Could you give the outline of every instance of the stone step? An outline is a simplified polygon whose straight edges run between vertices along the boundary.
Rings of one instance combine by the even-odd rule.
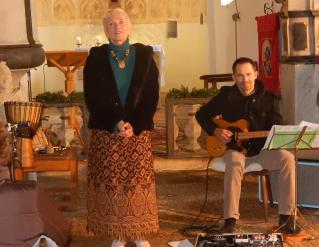
[[[163,156],[160,156],[154,155],[154,168],[156,172],[171,170],[203,170],[207,168],[207,165],[209,158],[196,157],[196,158],[191,157],[189,158],[171,158]]]

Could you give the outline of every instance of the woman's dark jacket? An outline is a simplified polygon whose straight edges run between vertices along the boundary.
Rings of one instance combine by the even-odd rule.
[[[279,104],[278,97],[270,92],[266,91],[261,81],[257,80],[255,82],[255,93],[249,96],[242,95],[236,84],[232,86],[226,86],[222,87],[218,95],[216,96],[199,110],[196,114],[196,118],[198,122],[208,135],[213,135],[215,129],[217,126],[211,121],[214,117],[218,116],[229,122],[234,122],[241,119],[244,119],[248,121],[249,131],[270,130],[273,124],[282,124],[282,118],[279,109]],[[256,139],[252,139],[244,144],[248,149],[247,157],[258,154],[263,146],[266,138],[260,138]]]
[[[85,101],[90,114],[88,125],[90,129],[98,129],[112,132],[116,124],[121,120],[131,123],[136,135],[140,134],[144,130],[149,130],[153,129],[153,119],[157,106],[159,95],[158,70],[153,59],[153,51],[151,47],[136,43],[135,45],[136,57],[132,79],[128,93],[125,106],[121,105],[116,82],[108,57],[109,50],[108,45],[103,45],[99,47],[94,47],[91,49],[84,68],[84,89]]]

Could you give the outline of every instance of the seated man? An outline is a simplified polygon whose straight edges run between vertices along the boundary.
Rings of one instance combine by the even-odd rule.
[[[11,154],[11,148],[10,137],[6,129],[0,121],[0,209],[0,246],[30,247],[39,245],[37,240],[42,236],[41,244],[45,238],[50,243],[52,239],[59,247],[67,246],[69,239],[69,225],[62,215],[50,201],[48,197],[42,188],[34,182],[11,182],[7,165],[10,160]]]
[[[248,58],[243,57],[236,60],[232,66],[234,85],[222,87],[218,95],[200,109],[196,114],[196,118],[198,122],[208,135],[214,135],[222,142],[226,144],[230,142],[233,134],[230,130],[221,128],[211,121],[214,117],[220,117],[229,122],[234,122],[241,119],[245,119],[248,123],[249,131],[270,130],[273,124],[281,124],[282,118],[279,112],[278,98],[273,94],[266,91],[261,81],[257,80],[257,74],[255,62]],[[300,231],[300,228],[294,226],[294,218],[289,216],[293,214],[295,207],[295,160],[293,154],[286,150],[261,150],[265,142],[265,138],[247,140],[243,145],[247,151],[245,154],[241,152],[236,148],[227,150],[224,156],[226,166],[224,177],[224,225],[219,229],[221,233],[230,233],[234,232],[236,222],[239,218],[239,204],[243,174],[246,165],[255,161],[261,164],[264,169],[275,171],[279,171],[279,198],[278,202],[279,206],[279,223],[284,233],[295,233]]]

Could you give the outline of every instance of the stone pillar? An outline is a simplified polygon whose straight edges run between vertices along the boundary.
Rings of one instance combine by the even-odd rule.
[[[48,116],[47,120],[42,120],[41,125],[43,129],[47,132],[47,136],[51,145],[56,146],[64,146],[68,147],[73,146],[79,146],[83,145],[78,134],[81,134],[81,130],[84,124],[86,125],[84,118],[84,112],[82,112],[81,105],[80,103],[58,103],[54,104],[46,104],[43,110],[43,116]],[[87,142],[88,138],[85,132],[84,137]],[[87,126],[84,127],[87,128]]]
[[[280,67],[281,95],[282,95],[281,106],[281,112],[284,118],[285,124],[299,124],[301,120],[317,123],[319,122],[319,65],[315,64],[281,64]]]
[[[318,95],[319,87],[319,66],[317,65],[319,57],[319,18],[319,0],[286,0],[283,4],[282,12],[279,14],[280,18],[281,35],[281,53],[280,76],[281,94],[282,98],[281,105],[281,111],[284,118],[285,124],[299,124],[301,120],[317,123],[319,122],[319,99]]]
[[[10,69],[21,69],[32,68],[41,65],[44,61],[44,52],[38,39],[34,5],[36,1],[32,0],[19,1],[5,0],[1,0],[1,6],[0,11],[2,30],[1,28],[0,43],[0,60],[6,61],[7,65]]]
[[[41,65],[44,61],[44,51],[38,39],[37,34],[36,21],[34,7],[35,1],[33,0],[18,1],[6,0],[1,0],[0,14],[1,18],[1,26],[2,24],[0,39],[0,61],[5,61],[7,66],[9,67],[12,73],[12,88],[20,88],[20,78],[24,75],[32,68]]]
[[[5,62],[0,62],[0,120],[5,122],[6,116],[5,118],[4,102],[7,101],[28,101],[28,88],[27,81],[24,81],[20,79],[25,75],[25,73],[29,70],[25,69],[21,69],[11,70],[6,66]]]
[[[201,105],[199,104],[195,104],[189,105],[191,104],[185,105],[180,105],[176,106],[175,111],[175,116],[176,126],[183,131],[186,138],[186,144],[185,149],[191,151],[195,151],[201,149],[201,148],[198,142],[198,139],[201,134],[201,128],[197,122],[195,118],[195,113],[197,112]],[[177,137],[176,135],[175,144],[176,142]]]

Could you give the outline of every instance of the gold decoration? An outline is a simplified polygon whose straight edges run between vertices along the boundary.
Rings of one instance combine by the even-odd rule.
[[[126,63],[125,61],[129,55],[129,49],[127,49],[124,54],[124,55],[123,59],[120,59],[118,58],[116,53],[112,50],[110,51],[113,58],[117,61],[118,65],[118,66],[120,69],[124,69],[126,67]]]

